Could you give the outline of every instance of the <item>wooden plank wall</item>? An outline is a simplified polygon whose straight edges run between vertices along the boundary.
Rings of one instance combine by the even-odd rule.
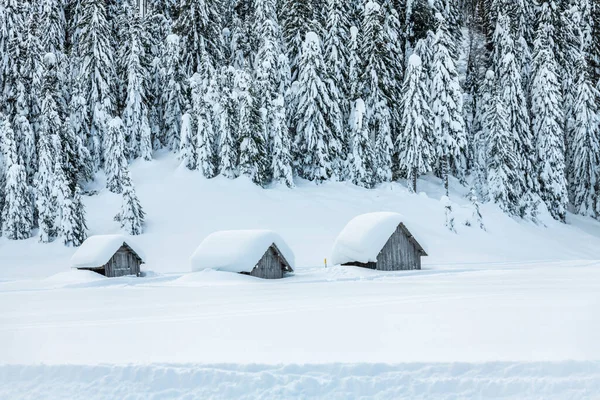
[[[283,273],[282,266],[276,251],[271,247],[269,248],[258,263],[257,265],[249,275],[266,279],[278,279],[283,278]]]
[[[106,277],[116,277],[128,275],[139,275],[140,269],[140,262],[136,256],[126,247],[122,246],[109,261],[106,265]]]
[[[408,270],[421,269],[421,256],[419,251],[409,239],[400,227],[398,227],[383,248],[377,257],[377,269],[385,271],[402,270]]]

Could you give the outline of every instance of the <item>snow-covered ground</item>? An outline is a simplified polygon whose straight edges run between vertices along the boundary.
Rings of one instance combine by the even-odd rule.
[[[198,174],[178,169],[175,158],[167,155],[151,163],[136,163],[132,170],[138,193],[147,214],[147,233],[135,239],[147,256],[146,277],[109,279],[86,271],[70,271],[69,260],[74,251],[59,244],[42,245],[34,238],[20,243],[0,239],[0,399],[33,398],[160,398],[292,398],[594,398],[600,391],[600,223],[570,215],[567,226],[545,219],[545,227],[511,219],[490,205],[482,206],[487,232],[460,224],[471,215],[465,189],[455,184],[451,197],[455,204],[458,235],[445,229],[440,184],[432,178],[418,182],[424,193],[412,196],[399,183],[368,191],[345,184],[301,185],[296,189],[259,189],[244,180],[203,180]],[[354,215],[375,211],[399,211],[429,253],[422,271],[380,272],[351,267],[323,267],[338,233]],[[296,274],[281,281],[267,281],[231,273],[211,271],[191,272],[188,258],[206,235],[222,229],[272,229],[280,234],[296,254]],[[118,224],[111,220],[119,206],[119,197],[103,191],[86,200],[91,234],[118,233]]]

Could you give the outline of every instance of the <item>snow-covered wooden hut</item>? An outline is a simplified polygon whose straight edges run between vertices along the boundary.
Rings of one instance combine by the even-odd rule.
[[[239,273],[267,279],[282,279],[285,273],[293,272],[294,254],[280,236],[272,231],[264,230],[239,230],[237,231],[222,231],[211,234],[202,242],[191,257],[191,264],[193,272],[209,269]]]
[[[335,265],[346,265],[363,267],[385,271],[421,269],[421,257],[428,254],[405,225],[401,214],[389,212],[378,212],[357,216],[348,223],[335,241],[330,261]]]
[[[116,277],[128,275],[140,276],[140,266],[143,262],[143,256],[138,247],[133,245],[131,241],[122,235],[98,235],[87,238],[71,258],[71,266],[76,269],[93,271],[108,277]]]

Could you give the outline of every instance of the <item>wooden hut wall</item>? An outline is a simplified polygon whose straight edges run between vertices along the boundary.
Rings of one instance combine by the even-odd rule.
[[[271,246],[266,252],[253,270],[250,275],[261,278],[270,279],[278,279],[283,278],[282,260],[280,259],[279,255],[275,249]]]
[[[403,229],[399,226],[385,245],[377,257],[377,269],[385,271],[402,270],[408,270],[421,269],[421,253],[416,247],[406,234]]]
[[[122,246],[109,261],[105,266],[105,273],[107,277],[116,277],[128,275],[139,275],[141,262],[137,256],[126,246]]]

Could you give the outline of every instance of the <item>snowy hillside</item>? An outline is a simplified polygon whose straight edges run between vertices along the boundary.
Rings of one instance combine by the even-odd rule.
[[[508,217],[495,206],[487,204],[481,207],[487,231],[461,224],[472,217],[472,209],[466,197],[467,190],[456,183],[451,194],[455,207],[457,235],[445,228],[444,207],[440,201],[443,191],[440,180],[431,177],[418,182],[424,192],[418,195],[410,194],[402,183],[385,184],[374,190],[363,189],[346,183],[328,183],[318,186],[311,183],[300,183],[293,191],[282,186],[263,190],[242,177],[233,181],[222,178],[207,180],[198,174],[179,167],[179,162],[170,154],[164,153],[152,162],[135,162],[131,168],[139,197],[147,213],[145,233],[135,238],[147,256],[145,270],[160,273],[191,271],[189,258],[204,238],[214,231],[234,229],[269,229],[278,232],[295,252],[298,268],[322,266],[325,258],[329,258],[335,239],[350,219],[365,212],[390,211],[403,213],[407,225],[427,248],[429,256],[423,260],[425,268],[483,266],[490,263],[549,260],[600,259],[600,223],[591,219],[569,215],[568,224],[561,224],[548,217],[543,220],[547,227],[537,225]],[[44,277],[68,270],[74,249],[65,247],[60,243],[42,244],[35,237],[24,241],[10,241],[0,237],[0,258],[3,262],[0,279]],[[98,195],[84,198],[90,235],[120,233],[119,224],[111,218],[119,211],[121,199],[104,188],[100,175],[96,185],[87,189],[100,191]]]

